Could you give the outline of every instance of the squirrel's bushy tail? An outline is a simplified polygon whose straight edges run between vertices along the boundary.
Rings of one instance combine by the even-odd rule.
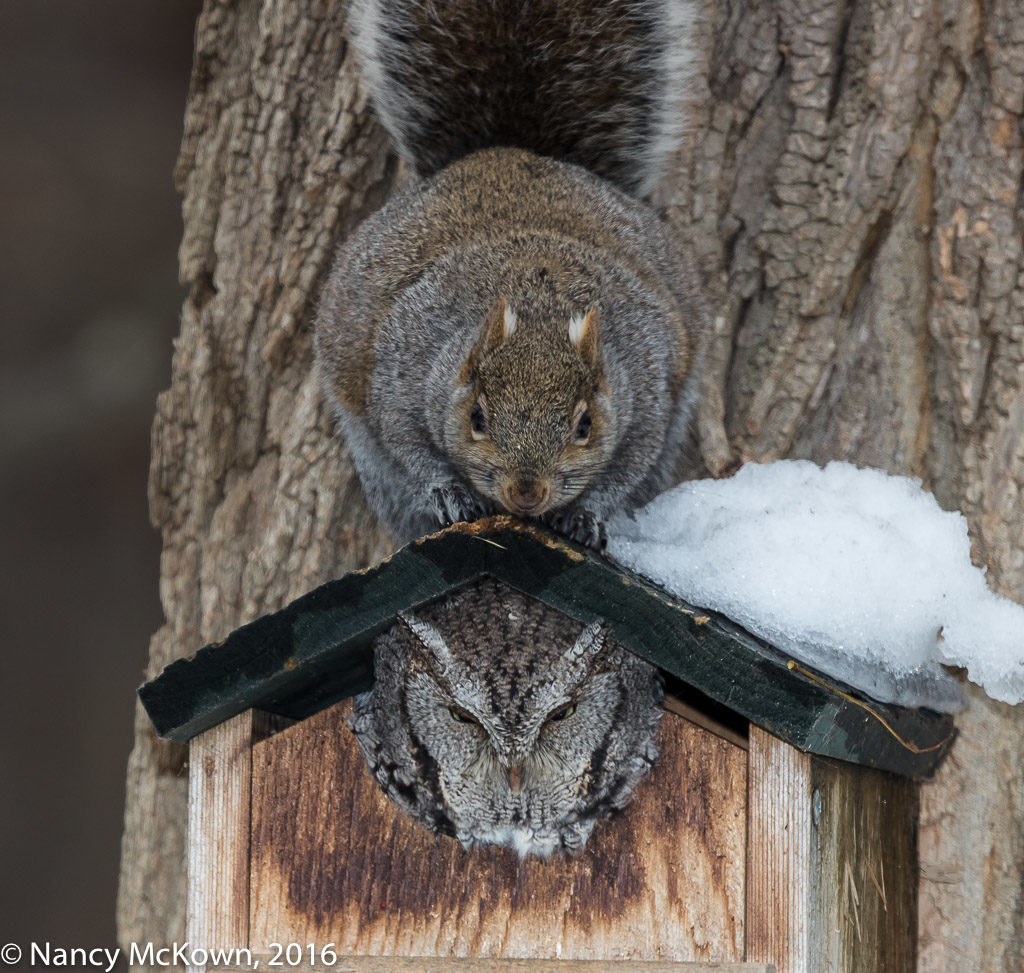
[[[422,174],[430,173],[475,150],[500,145],[517,146],[582,165],[631,192],[644,196],[653,188],[680,142],[684,91],[693,61],[691,30],[695,6],[693,0],[351,0],[350,29],[378,114],[402,156]]]

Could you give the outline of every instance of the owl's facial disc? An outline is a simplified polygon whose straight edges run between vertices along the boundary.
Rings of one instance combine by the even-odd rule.
[[[596,821],[626,803],[654,760],[661,690],[657,671],[609,640],[599,622],[583,626],[494,580],[484,580],[454,596],[402,616],[399,624],[375,642],[375,688],[357,699],[352,725],[374,774],[392,799],[433,830],[452,834],[467,847],[489,844],[509,845],[521,854],[577,853],[583,847]]]

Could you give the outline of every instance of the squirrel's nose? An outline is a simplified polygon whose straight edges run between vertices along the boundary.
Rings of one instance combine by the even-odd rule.
[[[549,489],[547,485],[539,482],[534,482],[529,484],[512,486],[506,492],[507,505],[512,512],[528,514],[535,512],[542,508],[549,496]]]

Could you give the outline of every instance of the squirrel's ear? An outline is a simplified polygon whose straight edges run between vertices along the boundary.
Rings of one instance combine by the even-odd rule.
[[[514,333],[516,326],[516,316],[504,297],[499,297],[493,304],[484,321],[480,335],[467,361],[467,369],[471,372],[482,358],[499,347]]]
[[[585,363],[596,372],[600,370],[600,319],[596,307],[592,307],[587,313],[585,317],[575,316],[569,320],[569,339]]]
[[[505,342],[515,331],[517,322],[516,315],[504,297],[499,297],[492,306],[485,320],[482,335],[487,350],[493,350]]]

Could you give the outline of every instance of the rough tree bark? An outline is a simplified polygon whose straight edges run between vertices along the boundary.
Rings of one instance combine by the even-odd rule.
[[[977,562],[988,566],[991,586],[1024,602],[1024,124],[1024,6],[1017,0],[707,0],[701,35],[706,68],[693,92],[693,138],[662,201],[696,246],[718,318],[690,475],[720,474],[740,459],[844,459],[922,478],[944,506],[967,514]],[[391,191],[396,169],[368,109],[343,38],[343,4],[329,0],[208,0],[197,27],[195,64],[177,175],[186,214],[180,276],[190,285],[170,388],[159,400],[153,435],[151,513],[164,538],[161,591],[167,622],[152,640],[150,672],[324,580],[384,555],[388,539],[372,522],[310,378],[310,310],[334,245]],[[974,691],[953,756],[923,792],[921,827],[920,971],[1019,971],[1024,955],[1024,707],[1009,708]],[[184,929],[183,829],[187,818],[183,753],[156,740],[141,713],[130,764],[119,915],[121,941],[181,941]]]

